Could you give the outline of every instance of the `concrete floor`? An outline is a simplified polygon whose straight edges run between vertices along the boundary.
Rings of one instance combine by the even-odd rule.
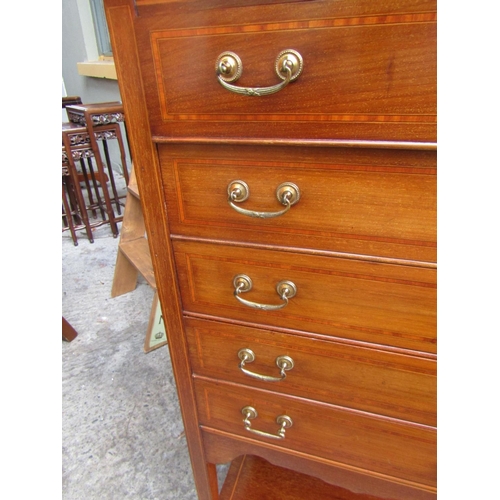
[[[75,341],[62,343],[62,394],[63,414],[62,437],[62,499],[67,500],[119,500],[123,499],[166,500],[172,499],[197,500],[170,361],[168,345],[145,354],[143,349],[153,292],[143,278],[139,278],[136,290],[116,298],[110,297],[118,242],[107,225],[94,230],[95,243],[91,244],[83,232],[79,233],[79,245],[75,247],[68,231],[62,234],[62,314],[79,333]],[[220,478],[224,476],[226,467],[220,467]]]

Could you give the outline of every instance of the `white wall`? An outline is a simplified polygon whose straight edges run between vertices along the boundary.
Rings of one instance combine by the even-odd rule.
[[[62,0],[62,75],[66,89],[68,95],[79,95],[84,103],[91,103],[117,101],[121,100],[117,80],[88,77],[79,75],[77,69],[77,63],[97,59],[98,55],[95,40],[92,40],[93,32],[92,18],[88,0]]]

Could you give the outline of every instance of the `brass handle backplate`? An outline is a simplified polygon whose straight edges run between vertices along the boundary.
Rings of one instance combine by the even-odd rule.
[[[273,218],[283,215],[289,211],[291,207],[299,201],[300,197],[300,190],[298,186],[291,182],[285,182],[279,185],[276,189],[276,197],[279,202],[287,208],[274,212],[263,212],[250,210],[239,207],[234,203],[241,203],[247,200],[249,196],[249,188],[246,182],[239,180],[234,180],[229,183],[227,188],[228,198],[228,203],[234,210],[243,215],[255,218]]]
[[[276,434],[269,433],[252,428],[250,420],[255,419],[258,415],[257,411],[252,406],[247,406],[242,408],[241,412],[245,417],[243,421],[246,430],[259,436],[268,438],[277,439],[285,439],[285,432],[286,428],[290,428],[293,424],[292,420],[289,416],[285,415],[281,415],[276,418],[276,422],[280,427]]]
[[[288,280],[280,281],[276,286],[276,290],[278,294],[283,301],[283,303],[277,305],[256,303],[242,298],[240,294],[250,291],[253,285],[251,278],[248,275],[240,274],[233,277],[234,296],[239,302],[249,307],[256,309],[269,311],[272,310],[278,310],[284,308],[288,303],[289,299],[295,296],[297,292],[297,288],[295,284]]]
[[[219,55],[216,61],[215,69],[218,80],[221,85],[228,90],[235,93],[251,96],[263,96],[275,93],[283,89],[291,82],[297,79],[303,69],[303,59],[299,52],[292,49],[288,49],[279,53],[275,62],[275,71],[278,76],[283,82],[267,87],[240,87],[230,83],[239,79],[243,70],[243,65],[239,56],[233,52],[227,51]]]
[[[238,357],[240,361],[239,367],[242,372],[251,377],[260,380],[268,382],[277,382],[286,379],[286,371],[290,370],[294,367],[294,363],[291,357],[284,355],[278,356],[276,359],[276,364],[280,371],[280,377],[275,377],[254,373],[245,368],[246,363],[252,363],[255,359],[255,354],[251,349],[243,348],[238,353]]]

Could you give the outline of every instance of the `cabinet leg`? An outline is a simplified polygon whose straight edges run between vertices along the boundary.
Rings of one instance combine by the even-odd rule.
[[[207,463],[207,467],[208,475],[210,483],[211,495],[212,500],[218,500],[219,498],[218,482],[216,465],[211,463]]]

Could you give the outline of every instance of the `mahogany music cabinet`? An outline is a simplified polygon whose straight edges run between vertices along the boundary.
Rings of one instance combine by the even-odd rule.
[[[230,470],[220,498],[281,498],[295,475],[312,479],[306,485],[312,499],[316,488],[327,488],[317,498],[424,500],[436,499],[436,2],[429,0],[104,0],[153,264],[199,499],[219,499],[216,465],[233,461],[238,471]],[[245,463],[258,472],[249,481]]]

